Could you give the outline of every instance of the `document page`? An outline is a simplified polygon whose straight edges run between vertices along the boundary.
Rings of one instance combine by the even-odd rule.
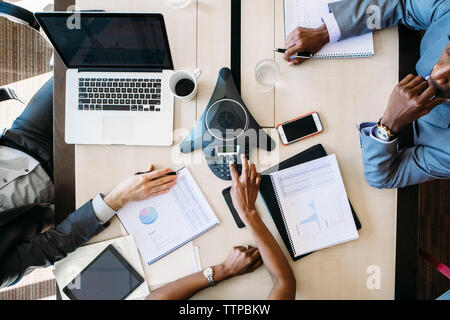
[[[177,184],[166,194],[155,197],[142,201],[129,203],[122,209],[118,212],[118,216],[128,233],[135,236],[138,248],[145,261],[149,264],[151,264],[209,230],[219,224],[217,217],[186,167],[178,172]]]
[[[271,174],[272,182],[277,195],[281,211],[284,216],[285,225],[288,231],[295,256],[299,256],[314,251],[359,238],[335,155],[331,155],[305,163]]]
[[[321,18],[329,13],[328,3],[336,1],[324,0],[284,0],[285,20],[285,37],[296,28],[299,26],[307,28],[316,28],[323,24],[322,19]],[[364,56],[370,56],[374,54],[373,39],[372,32],[364,35],[325,45],[314,57],[317,58],[348,58]]]

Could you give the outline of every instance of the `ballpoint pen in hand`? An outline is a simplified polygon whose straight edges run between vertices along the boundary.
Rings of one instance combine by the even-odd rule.
[[[307,59],[312,58],[313,55],[309,52],[299,52],[291,56],[291,58],[296,58]],[[282,53],[284,54],[287,50],[288,49],[276,48],[272,50],[275,52]]]
[[[180,171],[184,168],[182,168],[178,170],[173,172],[170,172],[162,176],[170,176],[177,175],[179,171]],[[152,172],[154,171],[147,171],[145,172],[138,172],[134,175],[140,175],[147,174]]]

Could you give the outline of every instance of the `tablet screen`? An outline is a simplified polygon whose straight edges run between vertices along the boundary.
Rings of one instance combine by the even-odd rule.
[[[111,244],[96,258],[68,285],[62,290],[71,300],[123,300],[145,281],[136,271],[117,251]]]

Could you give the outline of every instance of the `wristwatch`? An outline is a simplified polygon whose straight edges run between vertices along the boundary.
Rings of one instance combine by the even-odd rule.
[[[374,131],[375,136],[379,139],[385,142],[391,141],[396,135],[392,133],[392,131],[386,126],[382,124],[381,123],[381,119],[377,124]]]
[[[217,285],[215,281],[214,280],[214,270],[210,267],[203,271],[203,274],[209,283],[209,286],[212,287],[216,286]]]

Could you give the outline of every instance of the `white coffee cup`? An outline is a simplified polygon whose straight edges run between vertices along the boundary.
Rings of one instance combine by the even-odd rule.
[[[181,70],[174,72],[170,78],[169,82],[169,86],[172,93],[175,97],[181,100],[188,101],[192,99],[196,96],[198,89],[198,81],[197,81],[201,74],[201,69],[197,69],[191,72],[185,70]],[[194,84],[194,88],[189,94],[183,95],[178,95],[176,89],[177,84],[184,79],[190,80]]]

